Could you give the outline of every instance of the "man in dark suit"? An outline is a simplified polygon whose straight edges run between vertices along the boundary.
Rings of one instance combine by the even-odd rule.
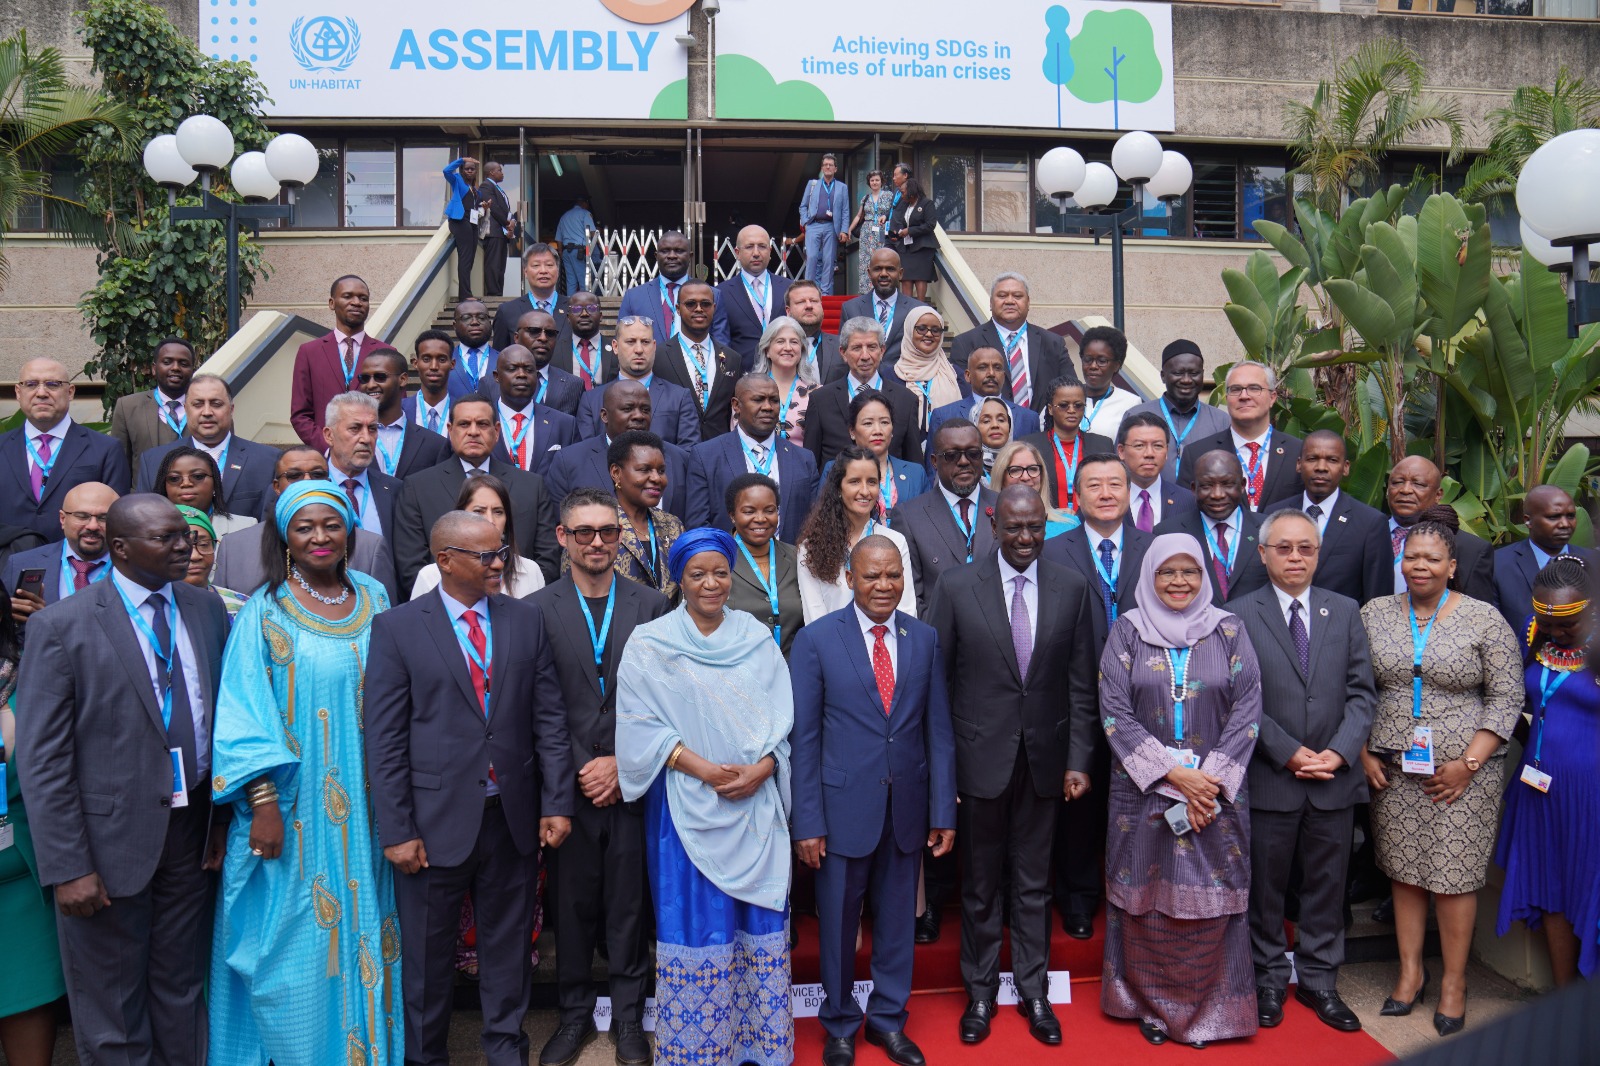
[[[227,512],[236,516],[265,517],[262,509],[269,494],[273,468],[280,449],[242,438],[233,433],[235,407],[231,391],[225,380],[215,374],[203,373],[194,376],[186,392],[186,438],[148,451],[140,457],[135,489],[139,492],[161,492],[155,481],[162,462],[171,451],[181,445],[189,445],[210,455],[216,463],[222,478],[221,499]]]
[[[1042,558],[1070,567],[1086,581],[1096,608],[1093,612],[1094,661],[1097,665],[1115,618],[1136,606],[1135,593],[1142,560],[1154,537],[1129,523],[1129,481],[1126,466],[1110,452],[1085,455],[1078,468],[1075,489],[1082,525],[1045,542]],[[1090,773],[1091,788],[1086,796],[1068,804],[1058,814],[1054,844],[1055,900],[1066,933],[1077,939],[1089,939],[1093,934],[1092,922],[1101,900],[1103,884],[1103,850],[1107,825],[1110,761],[1108,747],[1097,737]]]
[[[75,487],[65,496],[59,518],[65,539],[59,544],[47,544],[11,555],[0,572],[0,586],[9,591],[13,621],[22,626],[33,613],[109,577],[111,563],[105,525],[109,508],[118,498],[117,493],[105,484],[89,482]],[[38,595],[28,588],[19,588],[20,574],[33,569],[45,570]]]
[[[917,403],[910,391],[889,371],[880,370],[884,350],[881,331],[873,320],[858,317],[846,321],[839,331],[840,351],[850,371],[846,376],[814,390],[808,401],[804,424],[804,445],[812,452],[820,469],[852,443],[849,406],[857,391],[865,386],[883,393],[890,403],[894,435],[889,447],[889,455],[920,464],[923,457]]]
[[[1258,549],[1271,584],[1229,604],[1244,624],[1259,661],[1263,708],[1258,742],[1248,767],[1251,881],[1249,920],[1260,1024],[1268,1028],[1280,1024],[1290,970],[1284,926],[1284,902],[1295,863],[1306,873],[1299,887],[1296,954],[1297,999],[1333,1028],[1354,1032],[1362,1025],[1336,992],[1337,973],[1344,956],[1344,885],[1352,843],[1354,808],[1369,796],[1359,759],[1372,724],[1376,700],[1369,645],[1356,600],[1312,585],[1319,558],[1317,524],[1303,512],[1286,509],[1266,517]]]
[[[555,364],[555,354],[562,340],[562,327],[557,326],[555,319],[543,310],[533,310],[522,315],[517,322],[512,344],[521,345],[533,353],[538,370],[538,377],[535,399],[543,406],[575,418],[586,391],[582,379]],[[603,377],[614,378],[617,374],[615,356],[610,345],[606,345],[601,360]],[[477,390],[498,400],[496,379],[492,371],[480,380]]]
[[[618,542],[607,543],[597,530],[617,525],[616,500],[607,492],[587,488],[563,500],[557,536],[572,564],[568,573],[530,598],[542,613],[545,632],[551,635],[554,665],[565,710],[579,795],[574,797],[571,835],[553,859],[560,1025],[541,1051],[540,1063],[571,1063],[596,1033],[593,1017],[597,995],[591,964],[597,943],[604,943],[612,1011],[611,1038],[619,1065],[638,1066],[649,1063],[652,1054],[641,1023],[651,962],[646,942],[649,903],[645,850],[644,803],[622,803],[616,768],[615,727],[617,664],[634,629],[671,611],[670,602],[660,594],[615,574]]]
[[[558,328],[565,325],[567,298],[556,291],[561,269],[558,254],[550,245],[535,242],[527,244],[524,251],[522,268],[526,294],[501,304],[494,315],[490,336],[495,350],[499,350],[510,343],[517,324],[529,310],[543,310],[554,318]]]
[[[654,366],[656,375],[689,391],[694,400],[698,419],[700,440],[707,441],[730,431],[730,405],[735,383],[742,374],[740,356],[730,347],[713,343],[709,329],[716,306],[714,289],[706,281],[684,281],[678,292],[679,333],[657,352]]]
[[[328,459],[310,447],[298,444],[283,451],[276,462],[268,498],[263,509],[265,520],[224,535],[218,542],[212,578],[216,585],[248,596],[269,580],[262,549],[263,539],[278,497],[291,483],[302,480],[329,480]],[[400,602],[392,552],[383,536],[357,528],[351,530],[348,539],[350,569],[364,573],[380,582],[388,593],[391,604]]]
[[[183,583],[190,554],[185,520],[165,498],[144,494],[116,500],[106,516],[114,570],[112,576],[33,615],[19,682],[16,768],[29,803],[39,883],[54,890],[57,927],[79,1062],[201,1065],[206,1055],[206,1016],[201,992],[207,972],[214,871],[222,864],[226,814],[211,823],[211,739],[229,617],[216,595]]]
[[[577,424],[574,418],[534,401],[541,381],[535,354],[521,344],[512,344],[499,353],[493,377],[496,389],[484,389],[484,395],[494,395],[501,433],[493,452],[495,460],[509,463],[521,470],[544,475],[557,452],[577,440]]]
[[[1404,592],[1407,588],[1401,569],[1407,530],[1429,509],[1441,505],[1442,475],[1437,466],[1423,456],[1406,456],[1393,466],[1387,482],[1386,493],[1390,515],[1389,528],[1392,557],[1392,593]],[[1490,604],[1498,603],[1494,570],[1494,550],[1487,541],[1464,529],[1455,534],[1456,574],[1449,584],[1451,588]]]
[[[453,310],[452,329],[455,337],[454,364],[447,383],[448,392],[452,399],[477,390],[481,379],[492,375],[499,349],[510,343],[490,345],[492,315],[482,300],[470,296],[459,301]],[[501,311],[510,304],[501,304]]]
[[[692,260],[688,240],[680,230],[669,230],[661,235],[656,244],[657,279],[629,288],[622,296],[617,318],[641,317],[651,323],[656,344],[663,345],[677,332],[677,294],[679,286],[686,280]]]
[[[979,348],[993,348],[1001,351],[1007,363],[1006,397],[1037,412],[1043,412],[1049,399],[1043,390],[1048,383],[1064,375],[1075,376],[1064,340],[1058,335],[1028,323],[1030,296],[1027,280],[1017,272],[1005,272],[995,278],[990,291],[991,320],[955,338],[949,355],[953,364],[963,368],[971,352]]]
[[[1179,339],[1168,344],[1162,351],[1160,373],[1165,389],[1160,397],[1131,407],[1128,414],[1147,413],[1161,418],[1168,431],[1171,444],[1163,475],[1170,483],[1177,479],[1181,453],[1192,443],[1225,431],[1230,426],[1226,410],[1200,401],[1200,392],[1205,383],[1204,360],[1200,347],[1191,340]]]
[[[781,401],[777,385],[768,374],[748,374],[739,379],[731,404],[736,423],[734,431],[702,442],[692,450],[689,471],[689,514],[685,516],[687,527],[710,525],[732,532],[732,524],[725,505],[726,486],[741,473],[760,473],[778,482],[780,497],[780,522],[778,540],[794,544],[818,492],[818,475],[814,458],[808,451],[780,437],[776,432]]]
[[[1179,532],[1193,536],[1202,544],[1203,562],[1211,576],[1214,604],[1220,607],[1267,584],[1267,575],[1256,548],[1262,516],[1244,506],[1245,484],[1243,469],[1232,449],[1215,449],[1199,457],[1195,464],[1195,493],[1199,510],[1172,514],[1154,529],[1156,535]]]
[[[1035,1038],[1047,1044],[1061,1043],[1061,1029],[1047,998],[1050,848],[1060,796],[1076,799],[1085,793],[1098,724],[1091,596],[1086,582],[1070,569],[1040,559],[1047,515],[1037,491],[1016,484],[1000,492],[991,526],[999,550],[946,573],[934,590],[929,614],[944,653],[957,749],[958,832],[962,850],[962,977],[970,999],[959,1024],[963,1043],[976,1043],[987,1037],[995,1011],[1003,924],[1002,887],[1009,877],[1011,950],[1019,1008]]]
[[[979,348],[969,354],[964,376],[966,396],[960,400],[934,409],[929,418],[929,441],[946,420],[957,417],[974,422],[984,398],[999,397],[1005,402],[1012,418],[1012,440],[1021,440],[1038,431],[1040,420],[1038,413],[1014,403],[1002,395],[1006,377],[1004,357],[997,349]]]
[[[739,231],[734,249],[740,270],[716,287],[716,310],[711,332],[718,345],[732,348],[740,356],[742,373],[753,369],[759,340],[766,326],[784,305],[784,297],[790,281],[770,272],[771,238],[761,226],[749,225]]]
[[[1302,445],[1301,440],[1272,427],[1271,414],[1276,394],[1277,380],[1269,366],[1246,360],[1232,366],[1225,383],[1230,429],[1193,441],[1184,448],[1177,481],[1193,490],[1198,458],[1216,449],[1232,450],[1245,470],[1246,486],[1244,506],[1256,513],[1273,501],[1291,498],[1304,490],[1297,466]]]
[[[450,438],[454,458],[410,477],[403,485],[395,511],[391,540],[401,589],[408,592],[429,559],[429,531],[437,519],[452,509],[469,472],[486,471],[505,482],[511,495],[514,527],[517,535],[516,552],[537,562],[549,583],[558,576],[559,556],[555,535],[556,511],[541,475],[528,473],[491,457],[500,435],[494,406],[482,395],[470,394],[457,400],[451,409]]]
[[[449,391],[449,378],[455,368],[455,341],[443,330],[429,329],[419,334],[414,342],[413,364],[421,387],[415,396],[402,396],[402,409],[407,419],[426,430],[444,438],[447,434],[451,397]]]
[[[953,849],[957,814],[955,752],[943,658],[934,628],[897,611],[907,578],[896,545],[883,536],[866,536],[851,551],[847,574],[855,602],[803,628],[794,640],[790,674],[794,696],[792,834],[800,861],[816,871],[824,1002],[818,1013],[826,1035],[823,1066],[853,1066],[855,1036],[865,1020],[867,1042],[880,1046],[897,1066],[924,1066],[925,1057],[905,1033],[913,963],[913,922],[919,865],[924,845],[941,857]],[[872,978],[874,983],[865,1018],[853,995],[856,938],[865,903],[873,915]]]
[[[1343,435],[1327,430],[1317,430],[1307,435],[1302,444],[1297,470],[1305,487],[1302,494],[1267,506],[1264,513],[1286,508],[1305,512],[1318,526],[1320,549],[1315,562],[1313,584],[1364,604],[1377,597],[1393,594],[1392,570],[1387,521],[1381,512],[1349,497],[1339,486],[1350,470]]]
[[[152,391],[141,391],[119,397],[112,411],[110,435],[122,443],[130,468],[139,456],[148,450],[177,440],[186,431],[185,393],[196,366],[196,358],[192,345],[182,338],[170,337],[158,342],[152,371],[156,384]]]
[[[976,426],[963,418],[947,420],[930,440],[930,457],[937,482],[933,489],[901,502],[889,515],[889,525],[907,539],[919,617],[926,618],[933,591],[941,576],[951,569],[988,556],[994,548],[990,517],[999,495],[983,485],[983,449]]]
[[[375,445],[379,471],[387,476],[403,480],[411,474],[438,464],[449,457],[449,444],[443,435],[416,427],[402,408],[408,367],[404,358],[395,348],[383,347],[364,357],[357,373],[357,387],[378,403],[378,427]]]
[[[483,292],[486,297],[498,297],[503,295],[508,242],[515,223],[510,198],[500,183],[505,178],[501,163],[491,161],[484,164],[484,181],[477,188],[479,209],[489,215],[488,233],[483,239]]]
[[[25,420],[22,426],[0,435],[0,462],[10,476],[0,491],[0,524],[26,527],[53,543],[64,537],[58,517],[67,493],[81,483],[100,482],[123,494],[130,488],[129,464],[120,443],[75,423],[68,412],[75,390],[63,365],[51,358],[30,359],[22,366],[15,392]]]
[[[364,327],[370,310],[370,290],[362,279],[354,275],[344,275],[332,283],[328,305],[335,318],[335,327],[330,333],[301,345],[296,353],[292,380],[290,422],[301,441],[320,450],[327,450],[322,421],[329,399],[353,388],[354,374],[361,358],[381,342],[366,334]]]
[[[1494,577],[1497,592],[1496,603],[1514,631],[1522,632],[1532,613],[1532,587],[1534,578],[1554,556],[1570,553],[1583,559],[1591,574],[1595,574],[1596,552],[1569,544],[1576,526],[1576,505],[1568,493],[1555,485],[1539,485],[1528,491],[1524,503],[1524,516],[1529,534],[1527,539],[1497,549],[1493,556]]]
[[[800,280],[790,285],[784,296],[785,314],[799,322],[802,328],[809,358],[814,362],[818,383],[827,383],[843,377],[848,372],[839,350],[839,339],[837,335],[823,332],[821,328],[825,313],[820,289],[814,281]]]
[[[395,892],[401,932],[406,1057],[411,1063],[445,1066],[449,1061],[448,1041],[455,976],[454,959],[462,896],[470,891],[477,925],[483,1053],[492,1066],[526,1066],[529,1040],[521,1028],[533,986],[530,953],[540,847],[558,848],[570,834],[575,774],[562,691],[541,610],[500,592],[505,556],[499,530],[483,517],[452,510],[431,526],[431,549],[442,580],[437,589],[377,616],[372,629],[365,693],[367,773],[379,841],[396,872]]]
[[[884,331],[886,349],[885,364],[891,368],[897,363],[902,344],[905,319],[911,310],[927,303],[900,291],[903,273],[901,258],[896,249],[883,247],[874,251],[869,259],[868,269],[871,291],[848,300],[841,308],[841,322],[860,315],[874,319]]]
[[[617,376],[615,351],[601,334],[602,311],[598,295],[580,289],[568,298],[566,324],[552,347],[550,366],[578,379],[584,392],[597,387]]]
[[[1065,510],[1073,506],[1072,491],[1076,481],[1076,471],[1086,455],[1110,453],[1114,447],[1110,438],[1080,430],[1086,406],[1084,385],[1068,374],[1042,385],[1038,391],[1045,396],[1045,431],[1027,434],[1023,439],[1035,447],[1044,461],[1046,492],[1059,508]]]
[[[655,373],[657,348],[647,321],[641,318],[620,319],[613,336],[618,362],[618,380],[631,380],[642,383],[650,395],[652,415],[650,430],[666,441],[687,449],[700,442],[701,424],[693,393]],[[586,439],[601,433],[603,426],[601,416],[602,390],[592,390],[584,394],[578,412],[578,430],[580,438]]]
[[[377,402],[363,393],[345,393],[330,402],[325,432],[329,443],[329,480],[346,494],[359,529],[380,536],[394,546],[396,507],[403,483],[373,467],[379,420]]]
[[[611,493],[613,484],[609,474],[607,451],[611,439],[629,430],[652,431],[652,405],[649,391],[639,382],[630,378],[621,378],[595,391],[602,394],[600,414],[604,432],[564,447],[556,453],[545,476],[552,500],[557,506],[575,489],[587,487]],[[690,453],[676,445],[663,441],[669,481],[659,507],[681,518],[689,514]]]
[[[1128,468],[1130,481],[1130,521],[1142,532],[1150,532],[1168,516],[1197,509],[1194,493],[1176,483],[1166,471],[1171,440],[1168,427],[1160,416],[1149,412],[1133,410],[1126,415],[1119,426],[1116,442],[1117,454]]]

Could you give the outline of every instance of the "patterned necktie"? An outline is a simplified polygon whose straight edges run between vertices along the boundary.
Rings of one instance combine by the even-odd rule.
[[[961,513],[962,530],[963,534],[971,533],[973,528],[971,515],[972,501],[970,498],[962,497],[959,502]]]
[[[1312,504],[1306,511],[1307,515],[1317,522],[1320,527],[1323,510],[1318,504]]]
[[[50,463],[53,450],[53,435],[43,434],[36,439],[37,454],[36,461],[30,465],[30,485],[35,502],[42,501],[43,488],[46,474],[44,466]]]
[[[1147,489],[1141,489],[1139,496],[1140,504],[1136,519],[1136,528],[1147,533],[1152,532],[1154,523],[1150,495]]]
[[[870,631],[875,639],[873,650],[873,670],[885,715],[889,714],[892,708],[895,683],[892,661],[884,639],[888,631],[886,625],[873,625]]]
[[[153,609],[152,629],[157,641],[159,651],[168,652],[166,665],[169,671],[166,680],[171,689],[171,716],[167,729],[168,746],[181,748],[186,782],[191,788],[195,787],[197,779],[196,746],[196,733],[180,657],[168,619],[166,597],[159,593],[152,593],[145,602]],[[161,668],[159,654],[156,667]]]
[[[168,410],[168,420],[171,427],[177,427],[181,425],[180,419],[180,415],[182,411],[182,402],[178,400],[169,400],[165,402]]]
[[[472,388],[475,390],[481,377],[480,349],[474,348],[468,350],[466,363],[468,375],[472,382]]]
[[[467,610],[460,616],[468,628],[468,639],[479,660],[487,663],[486,641],[476,610]],[[489,684],[489,679],[479,665],[469,657],[469,672],[480,706],[480,711],[487,715],[487,695]]]
[[[1393,554],[1398,557],[1402,551],[1406,542],[1408,531],[1408,527],[1396,525],[1391,531],[1391,545]]]
[[[586,391],[591,390],[596,383],[595,376],[591,374],[590,367],[592,355],[592,342],[587,338],[582,338],[579,343],[580,357],[580,364],[579,371]]]
[[[1229,524],[1225,522],[1219,522],[1215,527],[1215,532],[1218,550],[1212,561],[1221,594],[1225,599],[1228,594],[1228,578],[1227,559],[1229,548],[1228,536]]]
[[[1107,581],[1108,576],[1113,574],[1115,545],[1110,538],[1102,538],[1099,544],[1099,552],[1103,571],[1100,576],[1101,596],[1108,626],[1114,623],[1113,587]]]
[[[1019,576],[1014,579],[1014,592],[1011,603],[1010,616],[1011,633],[1020,675],[1026,681],[1031,660],[1033,640],[1026,603],[1024,597],[1024,588],[1028,579],[1024,576]]]
[[[880,324],[887,327],[890,315],[890,307],[888,301],[879,298],[878,301],[878,308],[877,319]]]
[[[1291,600],[1289,626],[1290,634],[1297,653],[1300,668],[1302,675],[1309,675],[1309,665],[1310,649],[1308,632],[1301,614],[1302,608],[1300,600]]]
[[[105,564],[105,560],[90,561],[72,557],[67,560],[74,571],[73,586],[74,592],[83,590],[91,584],[90,573]]]
[[[437,408],[429,408],[427,415],[427,428],[434,433],[439,433],[440,429],[440,417]]]
[[[697,401],[702,410],[706,409],[708,402],[707,389],[702,366],[703,346],[702,342],[697,342],[692,345],[691,371]]]
[[[1250,450],[1250,458],[1249,462],[1250,476],[1248,491],[1250,506],[1252,510],[1259,510],[1261,503],[1261,496],[1264,480],[1264,464],[1260,457],[1261,445],[1257,442],[1247,442],[1247,446]]]
[[[522,428],[527,418],[526,413],[519,412],[513,416],[513,439],[516,443],[516,451],[512,458],[516,465],[523,469],[527,469],[525,458],[526,446],[526,439],[522,434]]]
[[[1020,406],[1026,407],[1031,405],[1031,384],[1029,378],[1026,355],[1020,347],[1024,329],[1020,328],[1005,340],[1005,349],[1013,391],[1014,401]]]
[[[666,297],[663,301],[662,307],[663,321],[671,332],[675,332],[676,315],[675,308],[676,291],[680,283],[676,281],[666,281]]]
[[[343,358],[344,372],[347,386],[353,378],[355,371],[355,337],[347,337],[344,342],[345,349]]]
[[[360,484],[355,478],[347,478],[341,482],[351,506],[357,527],[361,526],[362,509],[359,499],[359,492]]]

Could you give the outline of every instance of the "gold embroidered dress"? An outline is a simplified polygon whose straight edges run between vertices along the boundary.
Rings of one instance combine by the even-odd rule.
[[[352,570],[351,613],[341,621],[328,621],[303,609],[285,587],[258,590],[239,613],[228,644],[216,722],[213,759],[215,801],[234,805],[217,912],[210,985],[210,1066],[388,1066],[400,1066],[403,1042],[399,939],[391,870],[377,842],[366,786],[361,696],[371,620],[389,605],[381,584]],[[265,773],[277,782],[285,831],[282,855],[269,861],[251,853],[245,787]]]

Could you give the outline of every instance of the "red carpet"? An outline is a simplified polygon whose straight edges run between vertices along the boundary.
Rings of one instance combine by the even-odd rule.
[[[826,295],[822,297],[824,308],[824,317],[820,327],[822,331],[836,335],[842,322],[840,312],[844,303],[856,295],[855,292],[837,295]]]
[[[931,1063],[1006,1063],[1016,1066],[1025,1063],[1113,1062],[1118,1064],[1156,1062],[1225,1063],[1229,1066],[1361,1066],[1394,1060],[1382,1046],[1364,1033],[1342,1034],[1319,1022],[1310,1010],[1290,999],[1282,1025],[1248,1039],[1220,1042],[1207,1049],[1204,1058],[1189,1058],[1191,1049],[1169,1045],[1154,1048],[1141,1037],[1136,1023],[1108,1018],[1099,1009],[1099,980],[1073,981],[1073,1004],[1057,1004],[1054,1009],[1063,1026],[1064,1042],[1060,1048],[1048,1048],[1033,1039],[1014,1007],[1000,1007],[989,1039],[976,1046],[960,1044],[957,1023],[966,1003],[964,992],[914,993],[909,1006],[908,1035],[918,1044]],[[811,1066],[819,1062],[824,1039],[820,1024],[815,1018],[796,1020],[796,1063]],[[883,1051],[857,1038],[856,1062],[862,1066],[885,1066],[889,1061]]]

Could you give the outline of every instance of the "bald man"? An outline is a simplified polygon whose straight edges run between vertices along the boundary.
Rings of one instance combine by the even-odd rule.
[[[69,490],[87,482],[101,482],[120,494],[129,491],[131,481],[129,461],[121,443],[106,435],[86,429],[74,422],[68,410],[76,392],[65,367],[55,359],[35,358],[22,365],[16,389],[17,400],[26,420],[23,425],[0,436],[0,525],[25,526],[54,544],[65,537],[59,516]]]
[[[772,318],[783,313],[785,295],[790,284],[789,279],[777,276],[770,269],[772,240],[763,227],[751,225],[740,230],[736,240],[735,253],[740,269],[735,275],[717,286],[715,315],[712,325],[712,336],[718,345],[732,348],[741,358],[743,371],[748,372],[754,368],[757,346],[763,331]]]
[[[1570,545],[1576,526],[1576,505],[1569,494],[1557,486],[1541,484],[1528,491],[1524,504],[1524,517],[1529,533],[1528,539],[1499,548],[1492,556],[1497,605],[1515,632],[1521,632],[1532,612],[1531,595],[1533,580],[1540,570],[1555,556],[1567,553],[1581,557],[1593,576],[1599,559],[1593,550]]]
[[[1441,503],[1442,473],[1431,461],[1421,456],[1407,456],[1392,468],[1386,486],[1386,497],[1391,517],[1389,523],[1393,561],[1393,593],[1405,592],[1406,585],[1400,570],[1407,530],[1424,510]],[[1463,529],[1455,536],[1457,575],[1451,580],[1450,587],[1489,604],[1497,604],[1492,547],[1487,541]]]
[[[13,618],[21,625],[37,610],[66,598],[107,577],[110,569],[109,546],[106,535],[106,521],[109,508],[119,497],[116,491],[99,482],[86,482],[67,493],[58,517],[64,533],[64,541],[16,554],[7,561],[0,582],[10,594]],[[21,574],[31,570],[44,570],[42,584],[36,587],[19,588]]]

